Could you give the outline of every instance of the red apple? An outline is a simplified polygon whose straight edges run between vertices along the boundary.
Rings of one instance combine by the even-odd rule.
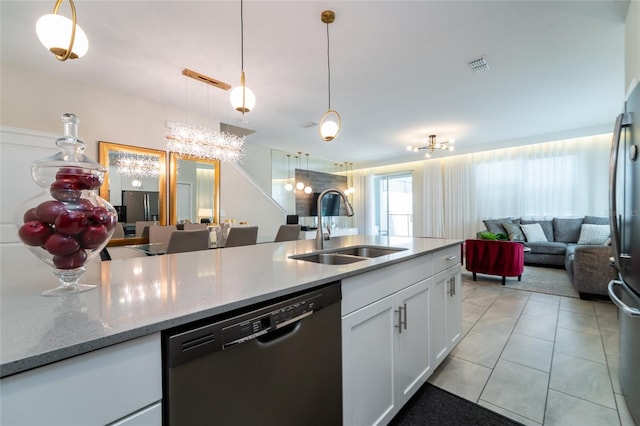
[[[86,229],[81,235],[81,243],[83,248],[89,249],[93,249],[99,247],[107,239],[108,235],[108,231],[106,226],[100,224],[98,225],[89,225]]]
[[[35,220],[39,220],[39,219],[36,213],[36,208],[30,208],[24,213],[23,217],[23,221],[24,223]]]
[[[55,222],[56,231],[66,235],[76,235],[84,231],[88,224],[87,213],[80,211],[70,210],[60,214],[56,219]]]
[[[94,208],[94,207],[91,201],[87,199],[83,198],[78,200],[76,204],[73,206],[73,210],[77,210],[87,212],[91,212]]]
[[[109,231],[114,228],[117,221],[116,215],[110,212],[104,207],[94,207],[92,214],[90,218],[90,221],[95,224],[100,224],[104,225],[107,229]]]
[[[31,246],[40,246],[44,244],[47,239],[53,232],[48,224],[40,221],[35,220],[27,222],[21,226],[18,232],[20,238],[24,244]]]
[[[72,236],[68,236],[56,233],[54,233],[48,237],[43,247],[50,253],[54,255],[61,256],[66,256],[70,255],[75,252],[80,248],[80,245],[76,239]]]
[[[54,255],[52,260],[55,266],[59,269],[74,269],[83,266],[87,259],[87,253],[82,249],[80,249],[71,254],[67,256],[58,256]]]
[[[56,219],[59,214],[67,211],[67,209],[62,202],[53,200],[49,200],[42,203],[37,206],[35,211],[37,216],[40,220],[49,224],[54,224]]]
[[[71,179],[76,181],[80,185],[80,189],[86,189],[91,190],[99,188],[101,184],[99,175],[94,174],[90,171],[77,167],[64,167],[59,169],[56,175],[56,179]]]
[[[50,193],[55,200],[70,202],[76,201],[80,198],[81,194],[81,189],[80,185],[76,180],[72,179],[58,179],[52,183],[50,187]]]

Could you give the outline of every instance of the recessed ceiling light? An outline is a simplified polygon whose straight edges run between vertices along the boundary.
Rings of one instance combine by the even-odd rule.
[[[489,68],[485,58],[484,57],[480,57],[480,58],[475,59],[468,62],[469,67],[476,73],[479,73],[488,70]]]

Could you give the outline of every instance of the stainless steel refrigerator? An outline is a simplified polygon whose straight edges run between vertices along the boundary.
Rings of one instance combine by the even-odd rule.
[[[128,191],[122,190],[122,202],[126,209],[126,223],[134,223],[138,221],[146,221],[159,220],[159,192],[141,191]]]
[[[639,155],[640,143],[640,84],[636,84],[626,100],[624,112],[617,117],[614,129],[609,175],[610,185],[610,217],[613,252],[613,258],[620,279],[611,281],[608,288],[609,296],[617,306],[619,311],[620,343],[619,375],[621,387],[629,410],[636,424],[640,424],[640,164]]]

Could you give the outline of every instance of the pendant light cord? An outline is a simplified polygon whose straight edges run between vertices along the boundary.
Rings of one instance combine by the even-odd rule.
[[[243,0],[241,0],[241,51],[241,71],[244,71],[244,49],[243,51],[244,43],[244,39],[243,18]]]
[[[328,108],[330,111],[331,107],[331,81],[330,60],[330,50],[329,29],[329,23],[326,24],[327,40],[327,57],[328,79]]]

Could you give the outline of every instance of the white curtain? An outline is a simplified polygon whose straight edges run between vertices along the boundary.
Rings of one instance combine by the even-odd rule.
[[[516,217],[532,218],[577,217],[586,215],[607,216],[608,208],[608,165],[611,134],[589,137],[476,153],[426,161],[424,167],[425,216],[424,225],[427,235],[454,238],[470,238],[484,228],[482,220],[487,218]],[[439,169],[443,180],[438,183],[437,174]],[[443,216],[439,215],[438,203],[442,206]]]

